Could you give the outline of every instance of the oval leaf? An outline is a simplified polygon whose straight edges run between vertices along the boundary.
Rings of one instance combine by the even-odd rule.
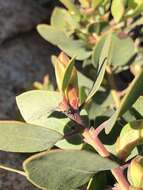
[[[58,0],[62,3],[63,3],[64,6],[73,14],[73,13],[77,15],[80,15],[80,11],[78,9],[72,1],[73,0]]]
[[[78,23],[73,18],[68,11],[63,8],[56,7],[53,12],[51,18],[51,24],[52,26],[57,28],[58,29],[63,31],[67,34],[69,35],[74,32],[75,28],[79,27],[78,26]]]
[[[24,93],[16,98],[18,106],[22,115],[26,122],[40,126],[55,130],[55,131],[59,132],[64,135],[73,132],[78,126],[68,118],[65,117],[62,113],[58,112],[53,112],[51,115],[51,109],[55,108],[58,104],[60,101],[60,97],[59,93],[55,92],[50,92],[38,90],[33,90],[35,91],[29,91],[25,93]],[[64,139],[58,142],[56,145],[61,148],[66,149],[72,148],[76,149],[80,149],[82,145],[82,140],[81,136],[77,134],[78,135],[75,135],[69,139]],[[81,113],[83,119],[87,118],[87,113],[83,110]]]
[[[103,3],[104,0],[92,0],[92,7],[96,9],[101,3]]]
[[[37,29],[40,35],[46,40],[54,45],[58,46],[61,49],[67,54],[71,57],[77,56],[76,57],[76,59],[81,60],[83,60],[87,58],[91,55],[91,51],[89,51],[86,49],[86,45],[83,41],[79,40],[73,40],[66,35],[63,31],[59,30],[56,28],[55,27],[44,24],[39,24],[41,25],[38,25]]]
[[[133,149],[138,145],[143,144],[143,120],[137,120],[132,122],[131,122],[125,125],[121,131],[120,135],[117,140],[116,145],[116,150],[118,157],[122,159],[126,159]]]
[[[46,150],[52,147],[57,141],[61,140],[63,136],[59,133],[53,130],[42,127],[36,126],[29,124],[21,122],[11,121],[0,121],[0,150],[12,152],[22,152],[20,153],[27,152],[37,152]]]
[[[113,168],[117,167],[117,164],[96,154],[95,153],[82,150],[83,151],[77,150],[68,150],[64,151],[56,150],[55,151],[47,152],[33,156],[25,161],[24,164],[24,170],[26,171],[27,177],[30,181],[38,187],[39,187],[50,190],[65,190],[75,188],[80,186],[84,184],[89,181],[89,180],[93,175],[99,171],[112,169]]]
[[[138,111],[138,113],[142,118],[143,116],[143,96],[140,96],[134,104],[133,107],[136,111],[137,113]]]
[[[36,90],[30,90],[32,91],[28,91],[16,97],[16,99],[17,105],[23,117],[26,122],[30,123],[35,120],[44,118],[43,117],[43,116],[47,118],[54,110],[62,100],[62,95],[61,97],[60,93],[54,91]]]
[[[112,33],[112,58],[111,63],[114,69],[117,69],[119,67],[125,66],[131,59],[135,54],[136,53],[135,51],[134,44],[133,40],[129,37],[124,38],[122,39],[118,37],[115,33]],[[95,47],[94,52],[93,50],[92,61],[94,66],[97,67],[99,60],[100,55],[106,38],[106,36],[103,36],[100,40]],[[118,52],[117,50],[118,48]]]
[[[115,22],[119,22],[123,16],[124,14],[124,0],[113,0],[111,8],[111,11],[114,18]]]

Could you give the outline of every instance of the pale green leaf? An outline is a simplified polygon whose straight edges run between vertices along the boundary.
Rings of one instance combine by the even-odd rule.
[[[111,49],[112,51],[111,42],[112,44],[111,39],[111,35],[110,33],[105,41],[100,57],[99,62],[97,76],[96,80],[92,88],[92,89],[89,94],[85,102],[88,102],[95,94],[99,89],[100,86],[104,77],[105,72],[107,64],[110,64],[111,58]]]
[[[93,8],[97,8],[103,1],[104,0],[92,0],[92,6]]]
[[[20,153],[29,152],[36,152],[43,151],[52,147],[57,141],[61,140],[63,136],[59,133],[53,130],[39,126],[34,126],[34,125],[21,122],[11,121],[0,121],[0,150],[12,152],[22,152]]]
[[[80,15],[80,11],[79,10],[72,1],[73,0],[58,0],[62,3],[63,3],[64,6],[73,14]]]
[[[42,120],[43,118],[43,116],[47,118],[54,110],[56,108],[57,108],[62,99],[62,97],[60,94],[60,93],[54,91],[36,90],[30,90],[32,91],[28,91],[16,97],[16,102],[21,114],[23,117],[25,121],[30,123],[35,120]]]
[[[124,11],[125,7],[124,8],[125,4],[124,6],[124,0],[113,0],[112,3],[111,8],[111,12],[114,18],[115,22],[119,22],[123,16],[124,15]]]
[[[141,12],[142,14],[143,8],[143,1],[141,0],[132,0],[128,1],[128,8],[125,16],[128,17],[133,17],[139,15]]]
[[[126,159],[133,149],[138,145],[143,144],[143,120],[135,120],[137,121],[133,121],[125,125],[121,131],[120,135],[117,140],[116,145],[116,151],[119,158]]]
[[[54,45],[59,47],[61,49],[71,57],[76,57],[76,59],[81,60],[83,60],[87,58],[91,55],[91,51],[87,50],[85,42],[84,42],[80,40],[74,40],[70,38],[62,31],[57,29],[57,28],[44,24],[39,24],[41,25],[38,25],[37,29],[40,35],[46,40]]]
[[[66,190],[79,187],[89,181],[89,180],[93,175],[99,171],[112,169],[113,168],[118,167],[118,165],[114,162],[108,159],[103,158],[95,153],[82,150],[83,151],[77,150],[65,150],[67,151],[53,150],[55,151],[47,152],[33,156],[25,161],[24,164],[24,169],[26,172],[28,180],[38,187],[39,187],[50,190]]]
[[[63,31],[67,34],[69,35],[74,32],[74,30],[78,27],[78,23],[73,18],[68,11],[62,8],[56,7],[53,12],[51,18],[51,25],[56,28]]]
[[[82,7],[87,8],[89,7],[89,0],[79,0],[80,3]]]
[[[143,116],[143,96],[140,96],[134,104],[133,107],[140,115],[142,118]]]
[[[87,89],[91,89],[93,85],[93,81],[82,73],[78,71],[78,80],[79,86],[89,88]]]
[[[127,64],[135,54],[136,53],[135,51],[134,44],[133,40],[129,37],[123,38],[125,39],[121,39],[114,33],[112,33],[112,37],[111,42],[112,40],[112,54],[111,63],[113,67],[114,68],[121,67]],[[92,57],[92,61],[94,66],[97,67],[99,60],[100,55],[106,38],[106,36],[105,36],[103,37],[102,37],[100,41],[99,41],[95,47]]]
[[[63,115],[63,114],[59,112],[55,112],[51,113],[51,110],[57,106],[61,98],[57,92],[51,92],[36,90],[38,91],[29,91],[17,97],[17,103],[21,113],[24,118],[26,122],[44,127],[55,130],[55,131],[59,132],[64,135],[67,134],[71,133],[72,131],[78,127],[77,125],[68,118]],[[82,140],[81,136],[77,134],[78,135],[75,135],[69,139],[64,139],[58,142],[56,145],[61,148],[66,149],[70,148],[79,149],[82,147]],[[83,110],[81,113],[82,118],[85,119],[87,118],[87,113]],[[87,121],[87,125],[88,127],[88,123]]]
[[[65,71],[62,83],[62,91],[64,92],[67,88],[69,84],[71,77],[75,62],[75,58],[72,58],[70,61],[70,62],[67,67]]]

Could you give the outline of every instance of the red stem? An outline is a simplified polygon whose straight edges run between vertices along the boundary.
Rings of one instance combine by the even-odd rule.
[[[93,129],[95,128],[88,129],[86,128],[83,133],[82,135],[83,135],[85,139],[83,140],[92,146],[102,157],[106,157],[106,158],[110,156],[110,154],[98,137],[98,135],[105,126],[106,122],[103,123],[103,124],[99,126],[101,128]],[[111,171],[114,176],[116,179],[121,189],[122,190],[129,190],[130,186],[123,173],[123,170],[119,167],[117,168],[111,170]]]
[[[117,168],[111,170],[111,171],[114,176],[119,184],[119,185],[121,189],[122,190],[129,190],[130,186],[125,177],[121,168],[119,167]]]

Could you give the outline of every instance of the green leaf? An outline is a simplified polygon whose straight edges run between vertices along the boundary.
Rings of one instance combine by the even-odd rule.
[[[105,172],[101,172],[97,174],[91,179],[91,180],[88,185],[88,186],[87,190],[105,190],[106,189],[107,181]]]
[[[79,0],[80,3],[83,8],[89,8],[90,4],[89,6],[89,1],[87,0]]]
[[[121,39],[114,33],[112,33],[112,40],[111,38],[112,44],[112,56],[111,63],[114,69],[118,68],[116,67],[121,67],[127,64],[135,54],[134,42],[133,41],[130,37],[127,37],[123,39]],[[106,38],[106,36],[105,36],[103,37],[102,37],[100,41],[99,41],[95,47],[92,57],[92,61],[94,66],[97,67],[99,60],[100,55]]]
[[[130,0],[132,1],[128,1],[128,8],[125,16],[128,17],[133,17],[139,15],[143,10],[143,1],[141,0]]]
[[[62,91],[64,92],[67,88],[69,84],[71,77],[75,62],[75,58],[72,58],[70,61],[70,62],[67,67],[65,71],[65,72],[62,83]]]
[[[111,61],[114,68],[118,67],[121,66],[119,67],[126,65],[132,58],[135,54],[136,53],[135,50],[134,44],[133,40],[129,37],[127,37],[123,39],[119,38],[118,36],[113,33],[112,40],[113,46],[112,57],[112,61]]]
[[[143,116],[143,96],[140,96],[134,104],[133,107],[141,116],[142,118]]]
[[[87,89],[91,89],[93,85],[93,81],[82,73],[78,71],[78,80],[79,86],[89,88]]]
[[[39,24],[41,25],[38,25],[37,29],[40,35],[46,40],[54,45],[59,47],[61,49],[71,57],[76,57],[76,59],[81,60],[83,60],[87,58],[91,55],[91,51],[87,50],[85,42],[84,42],[80,40],[74,40],[70,38],[62,31],[57,29],[57,28],[44,24]]]
[[[62,8],[56,7],[53,12],[51,18],[51,25],[56,28],[63,31],[67,34],[69,35],[73,33],[76,28],[78,27],[78,23],[73,18],[68,11]]]
[[[49,152],[47,152],[33,156],[25,161],[23,165],[27,175],[28,180],[38,187],[50,190],[66,190],[79,187],[89,181],[89,180],[93,175],[99,171],[112,169],[113,168],[118,167],[118,165],[112,161],[111,161],[100,156],[92,152],[76,150],[69,150],[63,151],[59,150],[55,150],[48,153]]]
[[[12,152],[22,152],[20,153],[27,152],[37,152],[46,150],[52,147],[57,141],[61,140],[63,136],[59,133],[53,130],[42,127],[36,126],[29,124],[21,122],[11,121],[0,121],[0,150]]]
[[[112,50],[111,43],[111,35],[110,33],[105,42],[100,56],[98,68],[97,77],[95,82],[92,88],[92,89],[89,94],[85,102],[87,103],[95,94],[98,91],[104,77],[105,72],[107,64],[110,64],[111,59],[110,55],[111,57],[111,48]]]
[[[143,9],[143,2],[139,4],[138,5],[134,11],[132,15],[129,16],[134,16],[134,17],[142,13]]]
[[[48,125],[50,129],[54,129],[64,135],[72,132],[77,129],[78,129],[79,126],[73,122],[68,118],[64,118],[60,117],[62,118],[49,118],[48,123],[49,121]],[[67,138],[57,142],[56,145],[56,146],[61,148],[64,149],[81,149],[83,145],[83,140],[80,134],[76,134],[68,138]],[[87,127],[89,126],[89,122],[87,116],[87,112],[84,110],[82,110],[80,114],[83,121]]]
[[[83,102],[84,104],[84,102],[86,98],[88,93],[86,92],[89,92],[93,85],[93,81],[84,75],[83,73],[79,72],[78,73],[78,79],[79,93],[79,97],[81,105]]]
[[[78,126],[68,118],[63,115],[63,114],[59,112],[55,112],[51,113],[51,110],[57,106],[60,101],[61,98],[57,92],[50,92],[38,90],[33,90],[35,91],[29,91],[25,93],[22,94],[16,98],[17,102],[17,104],[22,115],[26,122],[44,127],[55,130],[55,131],[59,132],[64,135],[73,132]],[[66,149],[72,148],[76,149],[80,149],[82,146],[82,140],[81,136],[79,134],[75,135],[69,139],[64,139],[58,142],[56,145],[61,148]],[[88,127],[87,117],[87,114],[84,109],[81,113],[82,119],[84,119]]]
[[[105,115],[107,113],[109,116],[109,107],[111,107],[113,103],[113,98],[111,92],[103,90],[99,90],[94,97],[92,102],[90,104],[88,108],[88,114],[90,118],[90,119],[95,120],[95,118]]]
[[[119,22],[123,16],[124,15],[124,11],[125,7],[124,8],[125,4],[124,6],[124,0],[113,0],[111,8],[111,12],[114,18],[115,22]]]
[[[102,50],[106,39],[106,36],[105,36],[101,37],[102,38],[98,41],[100,42],[97,42],[97,45],[96,43],[95,47],[93,51],[92,58],[92,62],[93,66],[95,66],[97,68],[99,61],[101,53]]]
[[[138,145],[143,144],[143,120],[135,120],[137,121],[133,121],[125,125],[122,130],[118,139],[117,138],[116,147],[116,151],[119,158],[126,159],[133,149]]]
[[[32,91],[28,91],[16,97],[16,99],[17,105],[23,117],[26,122],[30,123],[35,120],[40,120],[44,119],[43,117],[47,118],[54,110],[62,100],[62,95],[61,97],[60,93],[54,91],[36,90],[30,90]],[[38,123],[33,123],[36,124]],[[40,124],[39,122],[38,124]]]
[[[134,103],[143,92],[143,69],[138,76],[137,75],[131,84],[128,88],[126,94],[123,99],[119,107],[116,111],[108,121],[106,121],[106,125],[107,125],[105,129],[106,133],[108,134],[111,130],[119,117],[123,115]]]
[[[73,0],[58,0],[62,3],[63,3],[64,6],[73,14],[80,15],[80,11],[79,10],[72,1]]]
[[[92,6],[93,8],[97,8],[103,1],[104,0],[92,0],[91,3],[92,1]]]

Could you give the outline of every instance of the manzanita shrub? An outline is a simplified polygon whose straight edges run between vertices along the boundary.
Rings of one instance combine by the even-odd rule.
[[[20,170],[0,164],[0,168],[22,175],[39,189],[48,190],[101,190],[109,188],[116,190],[143,190],[143,153],[142,149],[143,139],[143,80],[141,35],[136,35],[135,30],[138,25],[140,34],[143,32],[139,26],[143,23],[141,15],[143,8],[143,4],[142,0],[80,0],[74,2],[70,0],[60,0],[66,8],[56,7],[53,12],[51,19],[51,25],[42,24],[37,27],[38,31],[44,39],[59,47],[63,51],[57,56],[52,56],[52,62],[55,70],[55,74],[58,88],[54,89],[49,83],[49,77],[45,76],[43,84],[36,82],[35,85],[39,90],[31,90],[16,97],[17,105],[25,122],[17,121],[0,121],[0,150],[9,152],[22,153],[31,153],[32,155],[23,162],[23,168]],[[124,72],[128,74],[129,72],[134,74],[133,80],[121,90],[117,89]],[[121,77],[117,81],[115,77],[117,74]]]

